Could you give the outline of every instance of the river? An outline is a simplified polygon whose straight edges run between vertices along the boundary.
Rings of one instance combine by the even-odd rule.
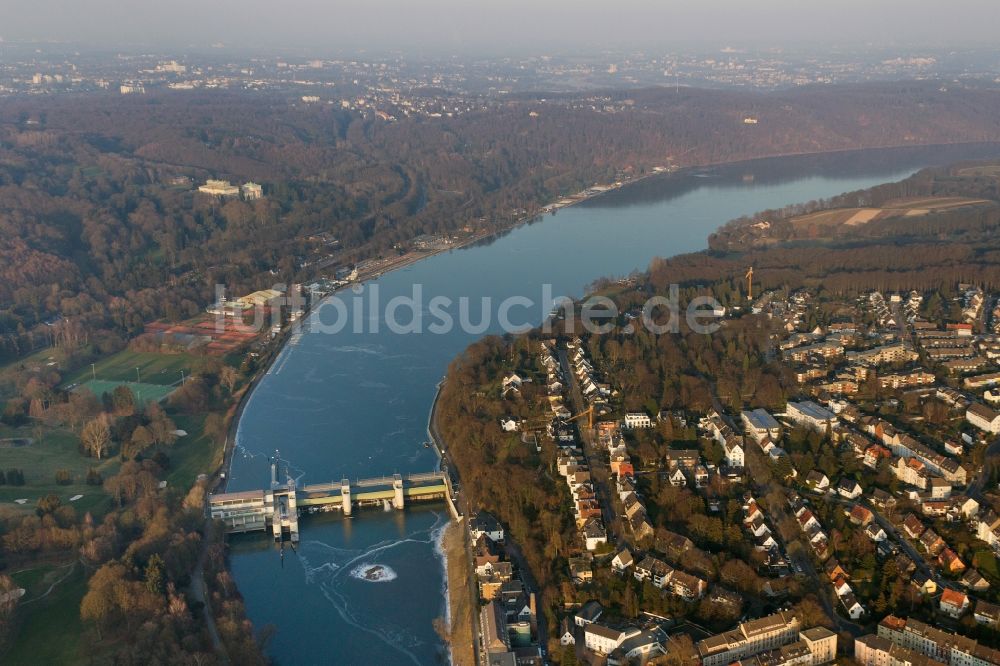
[[[309,315],[333,329],[339,321],[337,301],[351,314],[356,301],[370,305],[374,286],[383,305],[394,297],[412,295],[414,285],[421,285],[425,306],[435,296],[472,299],[469,320],[480,322],[480,297],[490,296],[494,310],[503,298],[526,295],[538,305],[510,311],[514,323],[538,323],[547,310],[541,303],[542,285],[550,283],[553,295],[581,296],[595,278],[645,269],[653,258],[704,249],[708,235],[727,220],[747,213],[830,196],[902,178],[925,166],[1000,153],[995,146],[956,146],[932,148],[885,150],[763,160],[650,178],[517,228],[488,243],[434,256],[366,285],[361,295],[346,290]],[[268,537],[260,534],[234,538],[231,567],[255,626],[277,628],[267,650],[283,664],[435,664],[447,659],[432,622],[445,614],[443,567],[435,541],[449,514],[443,504],[399,511],[360,510],[349,520],[334,514],[304,517],[299,548],[282,556]],[[286,347],[250,397],[240,423],[228,487],[232,491],[264,487],[268,479],[268,457],[277,449],[293,475],[306,483],[435,469],[438,461],[433,449],[424,448],[429,407],[449,362],[483,333],[455,329],[445,333],[404,334],[389,330],[382,315],[366,311],[339,332],[308,331]],[[375,583],[357,575],[359,566],[381,564],[390,575]],[[499,330],[494,316],[487,332]],[[408,322],[405,307],[397,320]]]

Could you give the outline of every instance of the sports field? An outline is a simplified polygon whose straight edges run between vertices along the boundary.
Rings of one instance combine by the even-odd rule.
[[[97,362],[92,369],[88,363],[66,379],[66,384],[71,385],[95,379],[100,381],[137,382],[137,367],[139,372],[138,380],[152,384],[169,385],[176,383],[181,379],[181,371],[190,376],[193,358],[185,354],[166,354],[125,350]]]
[[[177,386],[120,381],[98,379],[87,381],[77,386],[74,390],[85,388],[89,389],[95,396],[99,397],[104,393],[112,394],[118,386],[125,385],[132,391],[137,403],[141,404],[152,401],[158,402],[162,400],[175,390]]]
[[[117,386],[124,384],[129,387],[138,402],[161,401],[178,387],[183,375],[187,376],[191,375],[192,357],[185,354],[164,354],[123,350],[96,363],[93,367],[87,366],[81,368],[66,381],[64,387],[69,390],[76,390],[86,387],[98,397],[105,393],[111,394]]]

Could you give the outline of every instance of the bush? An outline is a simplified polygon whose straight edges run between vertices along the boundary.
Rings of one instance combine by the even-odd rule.
[[[99,471],[95,468],[92,467],[87,471],[86,482],[87,485],[99,486],[103,484],[103,480],[102,476]]]
[[[25,483],[23,471],[15,468],[7,469],[6,478],[7,484],[14,486],[23,486]]]
[[[152,458],[153,462],[154,462],[163,470],[170,470],[170,457],[162,451],[158,451]]]
[[[35,511],[38,516],[43,516],[47,514],[54,513],[61,505],[61,500],[57,495],[49,494],[40,498],[37,502]]]
[[[69,485],[73,482],[73,477],[70,471],[65,469],[61,469],[56,471],[55,476],[55,482],[59,485]]]

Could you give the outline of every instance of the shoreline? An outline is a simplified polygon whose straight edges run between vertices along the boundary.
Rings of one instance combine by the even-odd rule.
[[[470,610],[478,603],[478,594],[473,587],[472,562],[465,520],[457,501],[449,501],[454,510],[453,517],[442,529],[439,546],[436,550],[441,559],[444,578],[445,617],[448,636],[446,641],[450,665],[455,666],[478,665],[478,641],[475,612],[465,611],[466,606],[462,602],[463,595]],[[447,456],[447,448],[437,428],[438,406],[445,379],[436,384],[435,396],[429,412],[427,433],[439,458],[439,467],[452,477],[452,483],[460,488],[457,470],[453,472]],[[459,644],[468,634],[468,645]],[[472,659],[465,653],[467,649],[472,650]],[[460,490],[455,492],[456,500],[460,499]],[[467,625],[463,629],[458,623]]]
[[[576,195],[561,197],[558,201],[569,200],[553,209],[546,207],[522,217],[502,228],[474,235],[447,247],[401,256],[395,261],[367,272],[352,283],[334,290],[305,309],[302,314],[303,318],[309,315],[313,308],[339,293],[365,281],[376,279],[441,253],[469,247],[483,241],[491,241],[522,226],[544,218],[547,212],[553,212],[615,192],[655,177],[668,178],[693,174],[699,170],[744,164],[761,160],[841,154],[855,152],[928,148],[948,146],[1000,145],[997,141],[959,141],[953,142],[926,144],[912,144],[851,148],[768,155],[750,158],[692,165],[647,173],[630,179],[620,184],[587,194],[594,186]],[[299,327],[294,324],[284,328],[276,339],[270,355],[262,363],[244,389],[231,419],[221,464],[215,474],[216,488],[220,480],[223,488],[228,487],[239,430],[243,415],[259,383],[288,349],[288,342]],[[438,403],[444,380],[438,383],[428,416],[427,432],[439,458],[439,467],[450,475],[457,490],[455,494],[460,498],[460,485],[457,471],[450,462],[447,449],[436,428]],[[453,572],[446,547],[435,547],[441,555],[445,586],[444,594],[446,619],[451,633],[451,620],[456,617],[451,591],[463,590],[469,582],[460,576],[461,570]],[[451,526],[463,530],[461,517],[453,515],[454,520],[448,522],[442,531],[441,540]],[[448,645],[449,660],[455,664],[455,644],[442,637]],[[463,558],[467,570],[472,566],[467,546]],[[473,615],[472,630],[475,636],[476,624]],[[475,641],[473,651],[478,654]],[[219,473],[226,474],[220,479]]]

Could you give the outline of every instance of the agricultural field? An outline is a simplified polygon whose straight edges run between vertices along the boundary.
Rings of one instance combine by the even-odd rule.
[[[963,177],[987,177],[1000,178],[1000,165],[982,165],[978,166],[962,168],[957,171],[957,175]]]
[[[987,200],[959,197],[912,197],[890,201],[880,207],[854,208],[840,208],[820,211],[791,218],[790,222],[797,231],[803,231],[807,229],[828,231],[844,226],[849,227],[862,225],[878,220],[901,217],[916,217],[967,206],[973,206],[995,203]]]

